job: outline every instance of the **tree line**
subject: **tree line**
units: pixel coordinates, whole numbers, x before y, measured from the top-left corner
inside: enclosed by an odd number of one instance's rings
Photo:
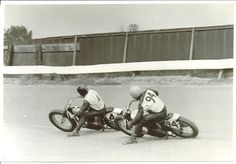
[[[10,28],[4,29],[4,45],[12,44],[17,43],[27,42],[27,41],[31,42],[32,40],[32,34],[33,34],[31,30],[29,30],[24,26],[11,26]]]

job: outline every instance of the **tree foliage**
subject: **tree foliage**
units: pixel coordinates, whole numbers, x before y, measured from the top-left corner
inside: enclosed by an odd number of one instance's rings
[[[128,28],[130,32],[134,32],[139,30],[139,28],[138,24],[129,24]]]
[[[30,41],[32,40],[32,31],[29,31],[26,27],[22,26],[11,26],[11,27],[5,30],[4,31],[4,44],[17,43],[21,42]]]

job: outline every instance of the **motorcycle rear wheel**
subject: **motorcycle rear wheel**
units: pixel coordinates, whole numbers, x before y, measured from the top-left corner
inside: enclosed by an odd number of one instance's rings
[[[54,110],[49,113],[49,119],[52,124],[57,128],[65,132],[71,132],[75,129],[76,125],[77,125],[75,120],[69,119],[65,117],[64,116],[63,120],[64,118],[63,123],[61,122],[63,115],[63,111],[61,110]]]
[[[180,124],[182,128],[182,130],[172,129],[171,131],[177,135],[178,136],[185,138],[193,138],[197,137],[199,132],[198,128],[195,124],[195,123],[189,120],[188,119],[181,116],[178,121],[179,121]]]

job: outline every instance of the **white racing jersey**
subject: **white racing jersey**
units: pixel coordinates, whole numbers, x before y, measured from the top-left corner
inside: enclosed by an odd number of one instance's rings
[[[104,108],[105,106],[105,104],[101,97],[99,96],[97,92],[93,90],[89,90],[87,94],[84,99],[90,103],[90,107],[96,110],[100,110]]]
[[[141,100],[140,104],[141,104],[145,112],[148,112],[150,110],[154,112],[161,112],[163,109],[165,105],[164,104],[160,98],[155,94],[155,92],[149,89],[148,88],[145,92],[145,93],[142,99]]]

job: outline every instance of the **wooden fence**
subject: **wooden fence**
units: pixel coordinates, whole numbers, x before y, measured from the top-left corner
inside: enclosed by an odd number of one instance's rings
[[[66,43],[64,44],[46,44],[26,45],[15,45],[17,46],[9,45],[10,46],[4,48],[5,60],[6,65],[12,65],[16,66],[23,65],[41,65],[60,66],[64,66],[71,65],[77,61],[78,59],[79,48],[79,44],[77,42],[75,50],[75,45],[70,43]]]
[[[58,37],[35,39],[32,45],[8,45],[4,50],[4,59],[5,65],[38,65],[59,66],[82,65],[91,65],[98,64],[119,63],[136,62],[151,61],[161,61],[184,60],[226,59],[233,58],[233,25],[229,25],[225,26],[219,26],[203,27],[155,30],[148,31],[128,32],[82,35],[74,36]]]

